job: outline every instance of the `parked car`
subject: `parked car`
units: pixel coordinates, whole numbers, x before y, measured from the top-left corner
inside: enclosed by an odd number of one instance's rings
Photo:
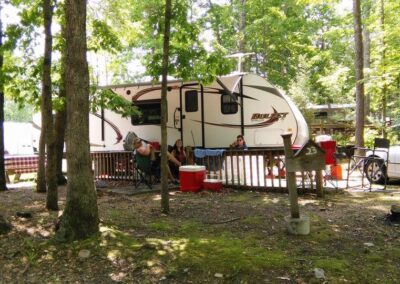
[[[385,182],[385,179],[396,179],[400,178],[400,145],[390,146],[389,150],[387,167],[385,161],[387,157],[387,153],[386,150],[376,150],[375,153],[372,151],[368,151],[366,155],[370,158],[366,160],[364,167],[367,179],[371,182],[381,184]]]

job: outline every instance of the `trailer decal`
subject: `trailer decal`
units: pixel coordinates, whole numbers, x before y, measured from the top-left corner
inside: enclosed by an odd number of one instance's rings
[[[136,94],[132,99],[133,102],[139,99],[139,98],[147,93],[154,91],[160,90],[163,88],[160,86],[156,86],[158,87],[153,87],[145,89],[136,93]],[[179,86],[175,85],[173,86],[168,86],[168,91],[172,90],[173,89],[179,89]]]
[[[91,113],[95,116],[103,120],[108,124],[109,124],[111,128],[115,131],[117,136],[116,139],[117,140],[114,144],[114,145],[119,143],[123,138],[123,137],[118,127],[113,123],[107,119],[96,113]]]
[[[270,114],[269,119],[263,122],[258,123],[249,125],[242,125],[246,128],[250,129],[253,128],[260,128],[269,126],[273,124],[279,120],[279,119],[283,119],[286,117],[287,113],[278,113],[276,109],[274,108],[273,107],[274,113]],[[204,124],[216,126],[226,127],[233,128],[240,128],[243,126],[239,124],[227,124],[223,123],[221,124],[208,122],[204,122]],[[191,120],[195,122],[201,123],[201,121],[197,120]]]

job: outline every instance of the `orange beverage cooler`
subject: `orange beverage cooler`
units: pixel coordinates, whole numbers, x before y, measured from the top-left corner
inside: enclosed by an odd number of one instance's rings
[[[206,170],[205,166],[189,165],[185,166],[183,166],[179,167],[180,183],[180,190],[184,192],[196,192],[200,191],[203,187],[205,176]]]
[[[336,180],[342,180],[342,169],[341,165],[332,165],[330,166],[331,174],[332,178]]]

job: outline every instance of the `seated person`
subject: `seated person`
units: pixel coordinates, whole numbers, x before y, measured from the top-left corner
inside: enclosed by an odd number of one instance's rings
[[[187,159],[184,147],[181,139],[177,139],[175,143],[173,147],[172,146],[171,154],[175,159],[181,163],[181,165],[186,164],[187,160]],[[178,179],[179,177],[179,166],[175,163],[171,161],[169,161],[169,164],[171,172],[174,177]]]
[[[243,135],[238,135],[236,141],[235,141],[229,146],[232,148],[240,150],[247,150],[247,146]]]
[[[142,156],[147,156],[150,158],[151,164],[151,170],[159,176],[160,168],[160,156],[156,157],[155,152],[151,144],[146,144],[139,138],[135,138],[133,142],[136,154],[138,154]],[[182,164],[174,158],[171,154],[167,152],[167,154],[168,160],[179,166]],[[173,183],[178,183],[178,181],[173,177],[169,168],[168,166],[167,168],[169,177]]]

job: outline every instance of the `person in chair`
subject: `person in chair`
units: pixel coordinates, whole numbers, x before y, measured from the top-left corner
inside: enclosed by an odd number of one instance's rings
[[[150,160],[151,170],[160,177],[160,156],[156,154],[151,144],[146,144],[139,138],[135,138],[133,142],[136,154],[146,157],[149,157]],[[182,164],[177,160],[169,153],[167,151],[167,156],[169,161],[179,166]],[[171,173],[170,169],[171,168],[167,167],[168,172],[168,176],[170,179],[174,184],[178,184],[180,182],[179,181],[175,179]]]
[[[247,146],[243,135],[238,135],[236,139],[230,146],[231,148],[239,150],[247,150]]]

